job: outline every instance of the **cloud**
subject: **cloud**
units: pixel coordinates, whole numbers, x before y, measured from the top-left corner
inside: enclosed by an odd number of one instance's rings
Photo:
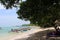
[[[5,8],[1,3],[0,5],[0,9],[5,9]]]
[[[21,1],[25,1],[27,0],[23,0]]]

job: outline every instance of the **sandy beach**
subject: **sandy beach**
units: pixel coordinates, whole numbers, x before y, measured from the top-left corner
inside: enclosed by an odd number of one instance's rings
[[[33,34],[38,32],[42,30],[38,27],[35,28],[37,29],[32,29],[25,32],[19,33],[13,37],[9,38],[9,40],[13,40],[24,39],[25,37],[25,39],[31,36],[29,35],[32,34]]]
[[[24,39],[24,40],[32,36],[32,34],[33,34],[37,33],[41,31],[48,30],[49,29],[50,30],[55,28],[45,28],[45,29],[38,27],[34,28],[36,29],[32,29],[25,32],[14,33],[10,35],[7,37],[7,36],[2,38],[1,36],[0,39],[1,40],[19,40]]]
[[[20,34],[14,37],[10,38],[10,40],[19,40],[23,39],[26,40],[24,39],[31,37],[29,36],[33,36],[31,35],[37,33],[41,31],[48,30],[49,29],[50,30],[55,28],[49,28],[43,29],[38,27],[37,29],[33,29],[24,33],[23,32],[20,36]]]

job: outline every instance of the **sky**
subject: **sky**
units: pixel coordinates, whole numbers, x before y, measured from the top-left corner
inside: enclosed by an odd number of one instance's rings
[[[12,26],[25,24],[29,24],[30,22],[29,21],[25,21],[17,18],[18,16],[16,13],[18,9],[16,8],[9,9],[5,9],[3,5],[0,4],[0,26]]]

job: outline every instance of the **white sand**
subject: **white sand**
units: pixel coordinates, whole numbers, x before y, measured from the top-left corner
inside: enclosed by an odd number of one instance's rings
[[[28,35],[36,33],[40,31],[51,29],[54,29],[52,28],[41,29],[43,28],[40,29],[38,26],[36,29],[32,29],[25,32],[23,32],[17,33],[11,36],[3,38],[0,38],[0,40],[13,40],[26,38],[31,37]]]
[[[35,28],[37,29],[32,29],[28,31],[21,34],[19,34],[14,37],[10,38],[10,40],[21,39],[31,37],[28,35],[33,34],[40,31],[42,29]]]

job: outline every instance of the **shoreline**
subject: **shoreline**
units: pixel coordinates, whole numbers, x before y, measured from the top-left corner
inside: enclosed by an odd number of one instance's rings
[[[17,36],[10,39],[11,40],[17,40],[24,39],[24,40],[30,37],[32,36],[30,35],[37,33],[41,31],[54,29],[55,28],[52,28],[40,29],[40,27],[37,27],[37,29],[28,31],[29,32],[26,32],[21,35],[17,35]],[[34,27],[34,26],[33,25],[33,27]]]
[[[28,30],[24,32],[20,32],[15,34],[16,33],[11,34],[9,37],[5,37],[7,38],[2,40],[16,40],[24,39],[24,40],[30,37],[31,37],[31,35],[39,32],[42,31],[50,29],[50,30],[55,28],[44,28],[46,29],[42,28],[36,26],[30,26],[34,28],[35,27],[35,29]],[[3,39],[0,38],[0,39],[1,40]],[[12,35],[12,36],[11,37],[11,35]]]
[[[15,40],[22,39],[26,38],[25,39],[29,37],[31,36],[29,35],[36,33],[40,31],[40,29],[36,28],[38,29],[32,29],[28,31],[24,32],[21,34],[19,34],[14,37],[10,38],[10,40]]]

